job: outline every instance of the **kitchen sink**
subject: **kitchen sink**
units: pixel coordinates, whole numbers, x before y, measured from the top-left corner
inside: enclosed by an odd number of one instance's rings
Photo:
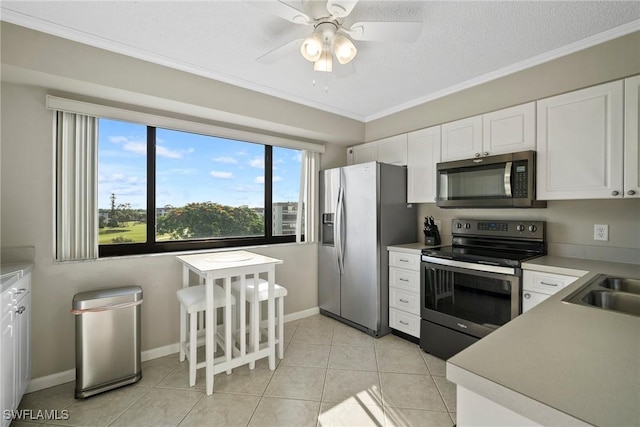
[[[581,287],[563,299],[563,302],[594,307],[606,310],[623,313],[640,317],[640,280],[613,277],[604,275],[597,275]]]
[[[607,277],[600,285],[600,286],[617,291],[620,291],[640,295],[640,280],[636,279],[627,279],[612,277]]]

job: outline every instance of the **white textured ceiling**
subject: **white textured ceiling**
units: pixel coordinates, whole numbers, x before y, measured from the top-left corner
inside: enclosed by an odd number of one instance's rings
[[[312,64],[295,53],[270,66],[255,62],[257,57],[291,40],[303,38],[311,32],[312,27],[297,25],[273,15],[247,1],[4,1],[0,2],[3,20],[110,50],[166,65],[363,121],[374,119],[437,97],[640,29],[640,2],[595,1],[472,1],[360,1],[345,22],[346,26],[359,21],[423,21],[423,31],[415,43],[383,42],[355,42],[359,51],[353,63],[357,72],[345,77],[313,71]],[[301,0],[289,0],[288,4],[301,8]]]

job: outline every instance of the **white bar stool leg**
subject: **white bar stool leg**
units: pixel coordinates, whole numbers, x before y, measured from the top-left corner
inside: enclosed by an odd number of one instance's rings
[[[251,313],[250,314],[250,343],[251,351],[255,352],[259,350],[260,333],[260,316],[258,296],[258,292],[256,287],[253,293],[253,297],[250,306]],[[249,364],[249,369],[252,370],[255,368],[255,361],[251,361]],[[256,274],[254,277],[254,283],[258,283],[257,282],[259,278]]]
[[[283,325],[284,301],[284,297],[280,297],[276,299],[278,299],[277,308],[278,312],[277,314],[278,322],[277,327],[276,338],[278,342],[278,355],[279,359],[283,359],[284,355],[283,335]]]
[[[190,387],[195,386],[196,381],[197,359],[197,313],[193,313],[189,315],[189,330],[190,328],[189,337],[189,375]]]
[[[179,358],[180,362],[184,361],[186,356],[184,347],[187,340],[187,314],[185,308],[180,303],[180,351]]]

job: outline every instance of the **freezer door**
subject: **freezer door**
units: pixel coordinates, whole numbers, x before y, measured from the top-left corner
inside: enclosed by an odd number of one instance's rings
[[[319,308],[340,316],[340,280],[337,244],[339,240],[337,234],[337,211],[340,192],[340,169],[331,169],[320,172],[320,192],[319,196],[320,206],[320,227],[319,234],[320,240],[318,260],[318,298]]]
[[[342,169],[343,211],[341,222],[343,233],[341,239],[344,246],[343,261],[344,266],[341,285],[341,317],[377,332],[380,327],[380,289],[378,252],[379,240],[378,220],[379,214],[378,192],[379,184],[379,166],[375,161],[346,167]]]

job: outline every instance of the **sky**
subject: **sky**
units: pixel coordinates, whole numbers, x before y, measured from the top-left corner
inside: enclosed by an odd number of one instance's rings
[[[168,205],[179,207],[191,202],[212,202],[235,206],[264,207],[264,145],[256,144],[163,129],[156,129],[156,207]],[[146,126],[114,120],[99,119],[98,177],[98,206],[102,209],[110,209],[110,194],[115,193],[116,204],[129,203],[133,209],[146,209]],[[302,153],[298,150],[273,147],[273,202],[297,201]]]

